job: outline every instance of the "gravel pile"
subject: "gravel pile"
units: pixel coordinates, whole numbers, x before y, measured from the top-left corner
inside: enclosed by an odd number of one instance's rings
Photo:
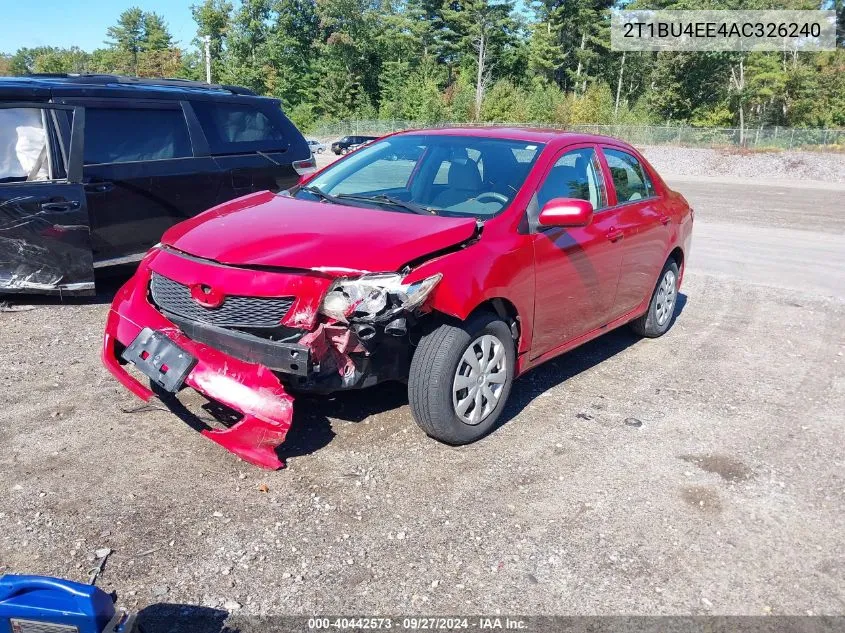
[[[751,153],[735,150],[725,150],[664,146],[646,146],[639,148],[659,173],[666,177],[677,176],[726,176],[730,177],[821,181],[828,182],[845,182],[845,154],[796,151]]]

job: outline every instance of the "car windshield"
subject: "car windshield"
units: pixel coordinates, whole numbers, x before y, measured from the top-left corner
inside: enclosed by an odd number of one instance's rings
[[[372,143],[346,159],[328,168],[293,194],[298,198],[367,206],[394,211],[460,216],[474,216],[482,220],[504,212],[519,190],[543,147],[540,143],[471,136],[413,134],[396,136]]]

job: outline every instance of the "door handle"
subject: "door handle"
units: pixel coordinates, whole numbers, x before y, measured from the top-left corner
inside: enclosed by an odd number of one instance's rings
[[[61,202],[45,202],[41,204],[41,209],[45,211],[50,211],[63,212],[78,209],[80,205],[79,201],[65,201]]]
[[[102,193],[110,191],[114,187],[113,183],[107,182],[98,182],[94,183],[89,183],[84,186],[85,191],[91,193]]]
[[[666,226],[667,225],[671,222],[671,218],[670,217],[665,215],[661,215],[659,219],[662,225]]]
[[[607,233],[607,239],[614,243],[623,239],[624,233],[621,231],[613,230],[613,229]]]

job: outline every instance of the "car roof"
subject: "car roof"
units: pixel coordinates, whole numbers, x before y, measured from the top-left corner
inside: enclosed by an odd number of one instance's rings
[[[504,126],[479,126],[477,127],[452,127],[409,130],[398,133],[402,135],[409,135],[420,134],[444,136],[468,136],[484,138],[503,139],[541,143],[548,143],[554,141],[562,141],[566,144],[579,143],[611,143],[627,147],[631,145],[615,138],[601,135],[581,133],[551,128],[512,127]]]
[[[150,79],[108,74],[36,74],[22,77],[0,77],[0,98],[31,98],[46,99],[65,96],[110,97],[175,99],[196,98],[224,98],[234,96],[244,96],[258,98],[253,91],[242,87],[226,85],[211,84],[179,79]]]

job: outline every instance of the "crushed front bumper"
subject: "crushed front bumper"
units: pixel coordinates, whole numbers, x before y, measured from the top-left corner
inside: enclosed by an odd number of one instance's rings
[[[257,362],[248,362],[190,338],[149,303],[147,290],[150,276],[149,264],[158,258],[160,266],[174,255],[152,253],[141,264],[137,272],[117,293],[107,318],[102,354],[102,361],[111,374],[136,396],[147,401],[156,395],[151,389],[127,371],[120,358],[121,351],[131,345],[145,327],[164,335],[196,359],[196,363],[183,382],[209,399],[220,403],[242,414],[242,419],[229,428],[202,431],[203,435],[252,464],[268,469],[284,468],[285,464],[277,455],[276,448],[283,443],[291,425],[293,412],[293,399],[285,390],[276,374],[269,368]],[[192,263],[184,260],[179,262],[181,275],[191,275]],[[295,316],[304,321],[307,310]]]
[[[276,469],[285,467],[274,450],[284,441],[292,422],[293,398],[287,394],[275,374],[263,366],[244,362],[188,338],[151,308],[159,318],[147,318],[144,325],[162,333],[197,359],[197,364],[185,379],[185,383],[208,398],[221,403],[242,414],[243,418],[233,426],[224,430],[203,430],[203,435],[252,464],[268,469]],[[144,327],[114,310],[110,310],[105,331],[102,359],[107,369],[127,388],[146,402],[155,396],[154,392],[130,374],[119,360],[117,345],[128,346]]]

